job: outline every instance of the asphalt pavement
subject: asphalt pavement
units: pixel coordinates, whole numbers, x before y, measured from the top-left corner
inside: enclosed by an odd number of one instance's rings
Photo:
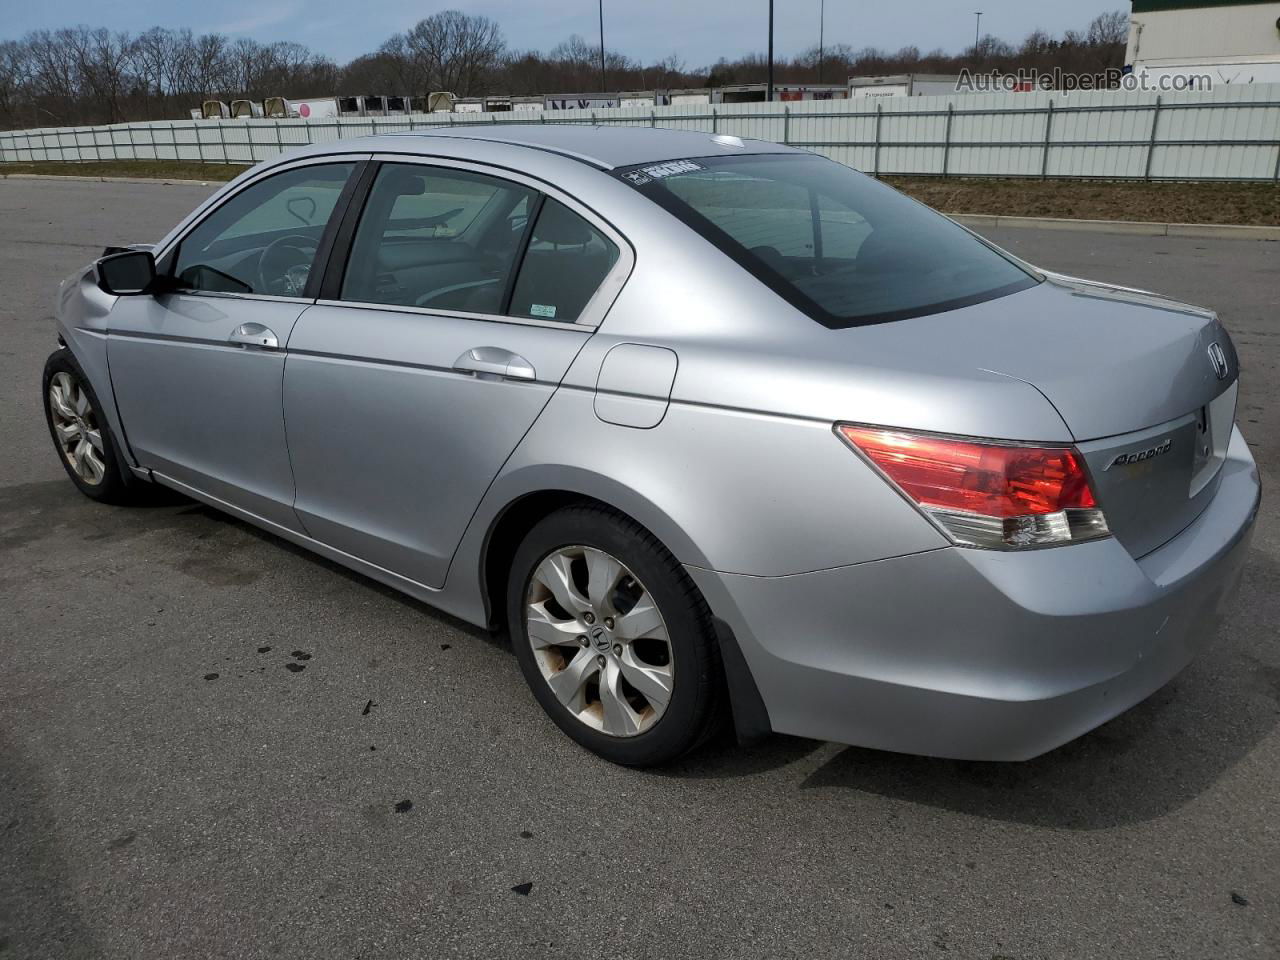
[[[39,374],[54,341],[52,303],[57,281],[111,243],[155,240],[212,189],[188,186],[0,180],[0,958],[215,958],[654,957],[1272,958],[1280,954],[1280,505],[1273,482],[1280,472],[1280,243],[1009,230],[991,236],[1046,268],[1157,290],[1217,308],[1238,344],[1244,371],[1239,417],[1269,487],[1238,606],[1211,649],[1155,697],[1086,737],[1030,763],[999,765],[913,758],[780,736],[745,750],[720,743],[661,773],[623,770],[583,753],[540,713],[504,643],[201,505],[107,508],[79,496],[57,462],[40,412]]]

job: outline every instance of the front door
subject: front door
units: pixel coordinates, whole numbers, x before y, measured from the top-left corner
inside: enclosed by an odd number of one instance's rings
[[[284,391],[285,418],[297,489],[295,510],[311,537],[430,587],[442,586],[453,554],[485,490],[544,407],[593,329],[577,320],[601,312],[594,293],[618,262],[618,245],[577,214],[528,185],[471,170],[411,163],[385,163],[377,172],[342,275],[327,276],[321,302],[304,313],[291,336]]]
[[[118,299],[109,318],[108,353],[113,388],[131,449],[142,466],[294,531],[300,528],[292,511],[293,481],[284,434],[282,391],[286,345],[297,320],[312,301],[304,294],[325,228],[356,163],[329,163],[296,167],[260,180],[231,196],[200,221],[160,263],[161,273],[173,278],[171,292]]]

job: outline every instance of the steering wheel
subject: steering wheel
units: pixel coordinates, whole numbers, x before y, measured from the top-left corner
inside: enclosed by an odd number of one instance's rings
[[[300,296],[305,288],[314,256],[318,245],[316,241],[304,235],[294,234],[278,238],[266,246],[259,255],[257,270],[260,292],[285,296]]]

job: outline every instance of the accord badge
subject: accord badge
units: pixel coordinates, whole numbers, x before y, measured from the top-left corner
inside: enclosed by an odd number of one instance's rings
[[[1121,466],[1133,464],[1149,460],[1167,453],[1170,449],[1172,444],[1172,438],[1166,438],[1154,446],[1140,450],[1122,453],[1114,457],[1104,469],[1104,472],[1115,466]]]

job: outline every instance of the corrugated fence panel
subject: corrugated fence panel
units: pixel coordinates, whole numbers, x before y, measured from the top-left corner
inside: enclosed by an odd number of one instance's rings
[[[881,144],[879,168],[881,172],[913,172],[927,174],[941,174],[946,136],[946,105],[937,98],[895,99],[881,100],[880,137]]]
[[[1030,177],[1275,180],[1280,173],[1280,83],[1161,94],[1137,91],[1047,92],[750,104],[691,104],[671,107],[337,118],[329,120],[189,120],[0,132],[0,163],[29,161],[166,160],[243,164],[261,161],[296,146],[390,132],[493,123],[582,123],[695,130],[791,143],[870,173]]]
[[[1166,95],[1161,113],[1160,140],[1171,141],[1168,146],[1158,146],[1153,156],[1152,175],[1159,177],[1258,179],[1274,178],[1280,153],[1280,102],[1257,94],[1266,88],[1258,86],[1231,86],[1217,92],[1214,97],[1231,105],[1224,109],[1206,109],[1195,96],[1184,93]]]

